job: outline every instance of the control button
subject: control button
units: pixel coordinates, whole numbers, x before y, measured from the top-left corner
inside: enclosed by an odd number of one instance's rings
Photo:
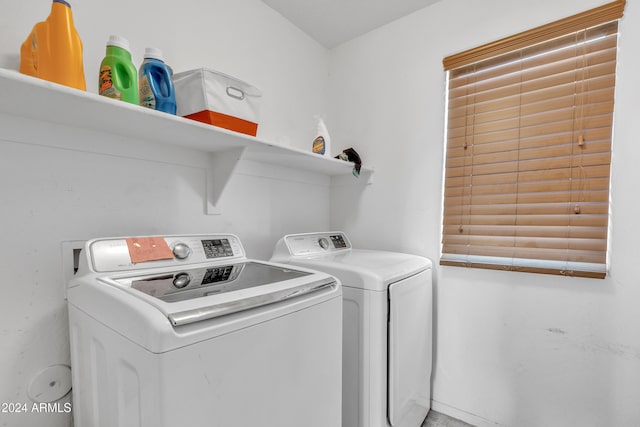
[[[187,286],[190,282],[191,278],[189,274],[187,273],[179,273],[174,276],[173,283],[174,287],[181,289]]]
[[[318,242],[321,248],[327,250],[329,247],[329,241],[325,238],[323,237],[318,240]]]
[[[180,259],[184,259],[188,257],[191,253],[191,250],[189,246],[183,243],[177,243],[173,248],[173,253],[176,258]]]

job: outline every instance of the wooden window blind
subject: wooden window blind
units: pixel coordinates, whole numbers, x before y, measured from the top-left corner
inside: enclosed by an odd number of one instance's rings
[[[583,13],[444,59],[445,68],[448,72],[447,140],[443,216],[442,265],[449,265],[604,278],[606,271],[611,147],[617,46],[618,20],[622,15],[625,1],[617,1]]]

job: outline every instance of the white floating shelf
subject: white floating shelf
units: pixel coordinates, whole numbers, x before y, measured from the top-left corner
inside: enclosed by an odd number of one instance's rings
[[[353,163],[324,157],[302,150],[280,146],[258,138],[157,111],[115,100],[0,68],[0,113],[23,117],[28,119],[147,141],[211,153],[214,159],[219,156],[221,162],[236,161],[241,157],[255,161],[334,176],[352,174]],[[235,167],[229,167],[225,177],[219,173],[211,174],[210,179],[216,179],[216,184],[207,186],[214,192],[208,195],[211,213],[215,211],[215,205]],[[363,181],[370,182],[372,169],[362,168]]]

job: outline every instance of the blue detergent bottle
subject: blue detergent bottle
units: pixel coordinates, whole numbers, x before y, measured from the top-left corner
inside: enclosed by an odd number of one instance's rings
[[[139,72],[139,101],[141,106],[176,115],[176,107],[175,92],[172,79],[173,70],[165,63],[161,50],[156,48],[146,48],[143,62],[140,67]]]

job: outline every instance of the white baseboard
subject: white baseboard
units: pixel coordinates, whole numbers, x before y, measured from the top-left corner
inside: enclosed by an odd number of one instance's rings
[[[431,402],[431,409],[435,411],[468,423],[476,427],[507,427],[497,422],[492,421],[448,405],[444,403],[433,400]]]

